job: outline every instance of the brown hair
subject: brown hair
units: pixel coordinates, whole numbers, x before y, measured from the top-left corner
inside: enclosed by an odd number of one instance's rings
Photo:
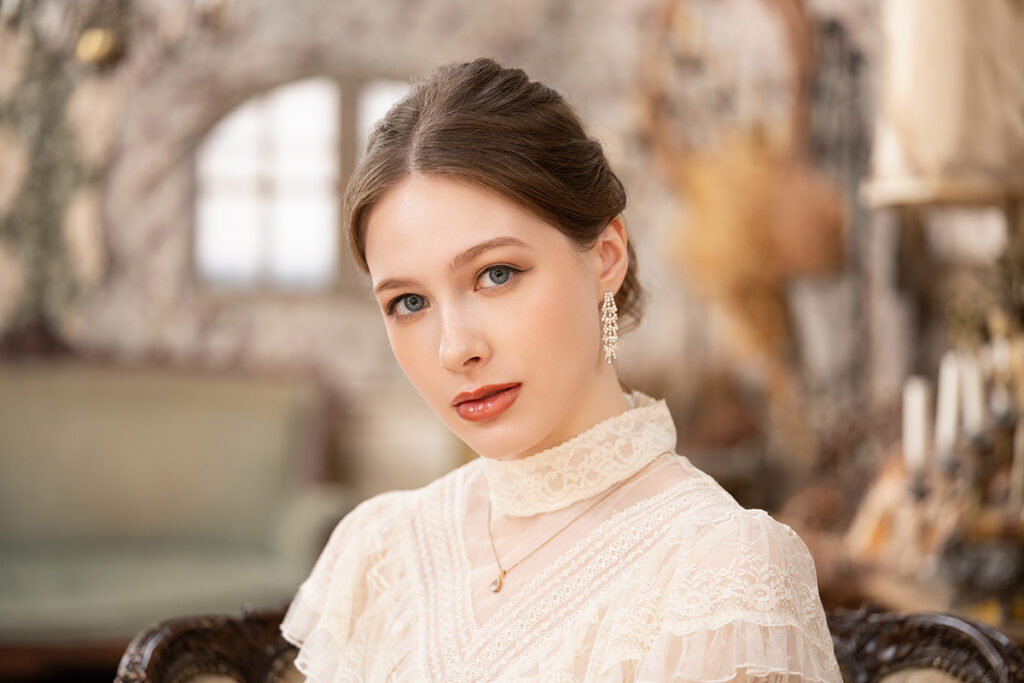
[[[389,191],[412,173],[460,179],[487,188],[543,218],[585,250],[591,247],[608,223],[622,212],[627,202],[624,188],[610,167],[599,142],[587,136],[577,115],[557,92],[538,82],[532,82],[521,69],[505,69],[491,59],[482,58],[468,63],[442,66],[431,73],[389,111],[371,133],[365,154],[349,182],[344,202],[352,254],[363,271],[368,271],[365,255],[366,220],[372,207]],[[628,271],[615,299],[624,322],[636,323],[640,320],[643,292],[636,275],[636,259],[630,242]]]

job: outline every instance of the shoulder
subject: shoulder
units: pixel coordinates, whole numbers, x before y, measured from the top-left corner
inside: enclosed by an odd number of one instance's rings
[[[372,583],[378,588],[396,580],[403,574],[403,557],[407,552],[408,529],[413,519],[427,512],[440,515],[439,507],[429,511],[430,501],[446,489],[451,489],[461,476],[459,468],[419,489],[390,491],[373,496],[361,502],[340,521],[332,531],[309,576],[300,588],[299,594],[306,597],[307,602],[322,603],[328,594],[345,595],[358,592],[363,584]]]
[[[709,476],[693,468],[694,476],[673,488],[672,503],[676,510],[669,521],[669,556],[661,559],[673,567],[670,585],[675,601],[697,607],[698,602],[712,612],[723,614],[732,610],[751,615],[779,615],[785,613],[801,620],[817,616],[821,609],[813,558],[802,540],[790,527],[774,519],[764,511],[743,508]]]
[[[812,559],[801,539],[788,527],[761,511],[743,509],[737,505],[730,513],[698,527],[687,544],[675,544],[674,555],[651,596],[650,610],[661,628],[636,666],[638,680],[772,680],[841,681],[820,597]]]
[[[721,555],[714,551],[724,547],[731,548],[747,557],[769,559],[781,553],[788,559],[798,558],[810,560],[809,552],[801,539],[789,526],[776,520],[763,510],[744,508],[714,479],[694,466],[684,457],[678,456],[679,483],[671,488],[671,499],[676,510],[672,518],[674,531],[685,535],[689,544],[696,543],[697,548],[707,551],[709,558]]]
[[[683,555],[678,565],[681,571],[716,574],[719,582],[743,584],[755,579],[785,580],[788,588],[806,587],[817,603],[817,585],[813,560],[805,544],[789,526],[776,520],[763,510],[744,508],[711,477],[693,467],[693,476],[678,487],[679,495],[675,497],[679,508],[672,520],[673,537],[681,541],[678,551]]]
[[[341,520],[332,533],[327,547],[347,545],[350,540],[358,539],[360,543],[375,545],[374,539],[391,534],[408,525],[410,521],[425,514],[440,514],[439,501],[454,493],[474,465],[473,461],[453,470],[421,488],[389,491],[375,495],[361,502]]]
[[[620,593],[617,615],[626,614],[611,629],[625,645],[608,653],[609,670],[618,670],[619,663],[630,658],[637,680],[840,680],[819,595],[813,561],[803,541],[789,528],[763,511],[745,509],[709,476],[681,458],[666,473],[676,482],[651,499],[652,511],[664,520],[654,526],[658,537]],[[638,642],[650,645],[639,649],[629,644]]]
[[[802,539],[788,526],[777,521],[761,510],[748,510],[736,505],[732,511],[700,526],[686,547],[678,547],[673,575],[669,583],[669,611],[677,624],[685,622],[707,628],[717,628],[727,623],[740,622],[761,627],[790,627],[805,634],[822,649],[830,642],[822,608],[813,559]]]
[[[764,511],[744,509],[737,504],[734,510],[722,510],[725,514],[702,525],[696,536],[693,557],[698,564],[710,566],[727,566],[739,571],[745,568],[750,571],[763,570],[773,567],[791,570],[800,569],[800,577],[814,581],[813,560],[806,546],[796,533],[787,525],[777,521]]]

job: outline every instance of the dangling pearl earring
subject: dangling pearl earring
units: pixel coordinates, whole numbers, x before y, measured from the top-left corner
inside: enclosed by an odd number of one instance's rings
[[[618,328],[618,317],[617,308],[613,293],[609,291],[604,293],[601,314],[603,351],[605,359],[610,365],[616,358],[617,350]]]

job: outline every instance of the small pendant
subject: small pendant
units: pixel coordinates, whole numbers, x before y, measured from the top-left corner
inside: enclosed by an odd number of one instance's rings
[[[498,593],[502,590],[503,586],[503,578],[506,572],[502,572],[489,586],[490,590],[494,593]]]

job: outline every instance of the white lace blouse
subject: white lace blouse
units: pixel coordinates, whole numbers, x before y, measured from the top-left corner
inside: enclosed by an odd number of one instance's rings
[[[383,494],[363,503],[340,523],[287,613],[281,632],[300,648],[296,666],[317,683],[361,681],[841,681],[808,550],[794,532],[762,512],[742,509],[717,483],[674,453],[675,430],[665,404],[634,392],[629,411],[605,421],[561,445],[519,461],[477,459],[421,489]],[[499,593],[488,588],[498,574],[495,551],[509,570]],[[618,484],[615,490],[591,510],[585,509]],[[490,511],[494,550],[487,534]]]

